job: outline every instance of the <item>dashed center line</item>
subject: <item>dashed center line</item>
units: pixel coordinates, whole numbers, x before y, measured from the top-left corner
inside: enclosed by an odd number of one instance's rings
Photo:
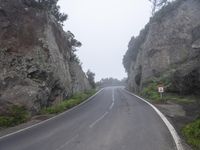
[[[109,113],[107,112],[105,112],[102,116],[92,123],[89,127],[92,128],[100,121]]]
[[[112,100],[114,104],[115,99],[114,94],[114,90],[113,88],[112,95]]]
[[[112,108],[113,108],[115,100],[114,94],[114,90],[113,88],[112,95],[112,103],[109,108],[110,111]]]
[[[92,128],[99,122],[107,115],[108,115],[109,112],[107,110],[104,114],[91,124],[89,127]],[[112,103],[109,108],[110,111],[112,108],[113,108],[115,100],[114,93],[114,88],[112,91]]]
[[[61,150],[70,143],[76,139],[79,135],[78,134],[76,135],[62,145],[58,148],[55,150]]]
[[[114,103],[113,101],[109,108],[110,111],[113,107],[114,105]]]

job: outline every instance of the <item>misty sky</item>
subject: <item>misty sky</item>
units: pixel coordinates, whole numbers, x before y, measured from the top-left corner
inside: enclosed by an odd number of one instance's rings
[[[128,42],[129,42],[132,36],[137,36],[139,32],[144,26],[148,21],[151,14],[151,5],[148,0],[60,0],[59,4],[61,7],[61,11],[68,14],[69,18],[64,24],[64,30],[66,31],[70,30],[75,35],[76,39],[82,42],[83,46],[78,50],[77,54],[83,64],[84,71],[87,71],[89,69],[96,74],[96,81],[100,80],[101,78],[112,77],[120,79],[127,76],[125,72],[124,68],[122,64],[122,59],[127,49]]]

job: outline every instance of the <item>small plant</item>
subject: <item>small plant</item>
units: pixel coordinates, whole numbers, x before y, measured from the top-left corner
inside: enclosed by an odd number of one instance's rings
[[[194,149],[199,150],[200,148],[200,119],[199,119],[195,121],[194,122],[187,125],[182,129],[182,132],[186,139],[186,141],[194,147]]]
[[[19,106],[15,105],[11,107],[6,115],[2,116],[0,116],[0,127],[9,127],[17,125],[25,122],[29,119],[29,115],[28,112],[24,106]]]
[[[150,83],[149,82],[148,86],[145,87],[142,92],[141,95],[145,97],[146,98],[151,99],[149,100],[159,101],[160,100],[160,96],[157,90],[157,84],[154,82]]]
[[[41,110],[41,114],[57,114],[65,111],[79,104],[88,98],[96,92],[95,90],[91,90],[87,91],[83,93],[77,93],[73,95],[70,99],[62,101],[62,102],[56,105],[45,108]]]

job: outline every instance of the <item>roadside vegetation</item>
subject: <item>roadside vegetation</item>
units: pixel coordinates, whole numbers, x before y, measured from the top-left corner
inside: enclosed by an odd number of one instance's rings
[[[42,115],[53,114],[57,114],[65,111],[81,103],[87,99],[91,96],[97,91],[95,90],[90,90],[88,91],[74,94],[70,99],[60,102],[59,104],[48,107],[42,109],[40,113]],[[0,128],[4,128],[11,127],[24,123],[30,120],[31,119],[31,115],[28,112],[25,107],[15,105],[10,108],[4,116],[0,116]]]
[[[183,129],[181,126],[180,130],[186,141],[194,150],[200,150],[200,117],[199,110],[196,110],[199,108],[200,104],[200,97],[194,94],[183,94],[179,92],[173,92],[174,90],[173,84],[171,84],[171,82],[169,78],[165,77],[161,77],[159,78],[155,78],[150,81],[151,82],[146,83],[146,86],[145,86],[140,94],[143,97],[149,100],[150,102],[155,103],[162,103],[160,104],[166,103],[168,104],[173,103],[178,104],[184,107],[187,114],[189,111],[188,117],[193,118],[194,121],[188,124],[183,123]],[[163,96],[161,99],[160,93],[158,91],[158,85],[162,85],[165,89],[165,93],[164,91]],[[193,112],[193,116],[191,116],[191,112]],[[197,106],[195,107],[192,106]],[[192,120],[187,120],[190,121]]]
[[[187,143],[188,143],[193,146],[194,149],[196,150],[200,150],[200,118],[195,121],[185,126],[182,130],[182,132],[184,136],[186,139]]]
[[[8,110],[6,115],[2,116],[0,116],[0,127],[6,128],[4,127],[11,127],[17,125],[18,125],[27,121],[30,119],[30,115],[26,109],[26,108],[22,106],[18,106],[17,105],[13,106]]]
[[[145,85],[147,86],[145,86],[140,94],[140,96],[141,96],[153,102],[158,103],[164,103],[169,101],[180,104],[194,103],[198,103],[199,102],[198,99],[199,99],[197,96],[189,94],[183,94],[180,92],[175,90],[176,88],[172,83],[172,79],[170,78],[170,74],[166,74],[158,78],[154,78]],[[158,86],[161,85],[164,87],[164,92],[162,98],[161,97],[159,92],[158,91]]]
[[[65,100],[56,105],[55,105],[48,107],[45,108],[41,110],[41,114],[56,114],[61,113],[81,103],[91,96],[97,91],[95,90],[90,90],[85,92],[79,93],[77,93],[69,99],[67,100]]]
[[[161,97],[159,92],[158,91],[158,85],[155,83],[151,83],[146,87],[144,88],[140,95],[145,98],[149,100],[154,103],[162,103],[171,102],[179,104],[183,104],[196,103],[198,98],[194,95],[181,95],[177,93],[168,92],[164,92],[162,98]]]

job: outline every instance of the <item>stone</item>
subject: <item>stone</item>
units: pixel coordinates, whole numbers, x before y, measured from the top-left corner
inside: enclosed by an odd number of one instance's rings
[[[146,26],[144,30],[142,30],[139,36],[131,39],[128,48],[129,48],[124,57],[124,65],[128,74],[128,88],[132,91],[138,93],[142,92],[145,86],[155,78],[159,79],[167,76],[168,80],[172,83],[171,87],[173,88],[172,92],[189,93],[198,93],[199,95],[200,87],[199,80],[200,76],[199,72],[200,68],[200,51],[199,53],[200,45],[200,1],[196,0],[178,0],[165,7],[158,12],[151,18],[149,23]]]
[[[56,22],[55,18],[46,12],[33,7],[31,5],[28,0],[17,0],[13,1],[7,0],[0,0],[0,70],[5,70],[0,72],[0,114],[3,114],[11,105],[18,105],[25,106],[33,115],[40,111],[41,108],[52,105],[57,101],[61,101],[70,97],[73,93],[80,92],[91,89],[91,87],[79,63],[70,59],[72,51],[72,46],[68,40],[65,32],[60,24]],[[8,19],[10,24],[8,26]]]

